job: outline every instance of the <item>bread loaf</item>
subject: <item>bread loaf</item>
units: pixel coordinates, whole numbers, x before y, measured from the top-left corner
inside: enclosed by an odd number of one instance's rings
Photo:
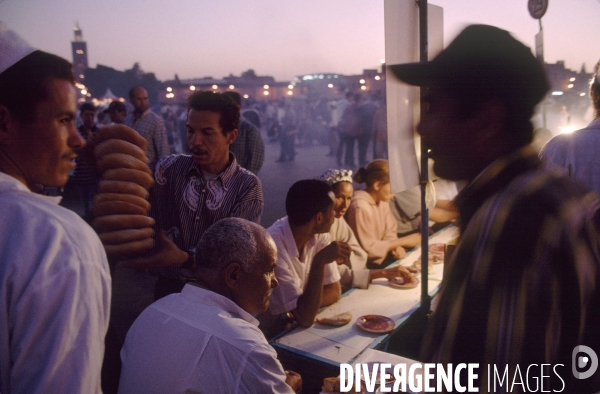
[[[103,232],[98,235],[100,239],[104,245],[116,245],[120,244],[134,241],[138,241],[150,238],[154,235],[154,230],[149,227],[139,229],[127,229],[119,230],[108,232]]]
[[[108,215],[115,215],[119,214],[130,215],[147,215],[148,210],[135,204],[129,202],[123,201],[101,201],[94,204],[93,211],[94,216],[96,217]]]
[[[139,134],[136,130],[122,124],[115,124],[100,128],[89,142],[89,143],[93,148],[103,142],[110,139],[116,139],[129,142],[137,146],[145,152],[147,151],[147,140]]]
[[[137,205],[144,209],[147,213],[150,207],[150,204],[147,200],[136,195],[131,194],[119,193],[98,193],[94,198],[94,205],[105,202],[111,203],[115,201],[122,201]]]
[[[104,244],[105,250],[110,259],[125,259],[138,256],[148,252],[154,247],[154,241],[151,237],[143,240],[129,242],[113,245],[108,244]]]
[[[97,170],[102,175],[106,170],[116,168],[126,168],[139,170],[147,173],[151,175],[152,174],[147,164],[131,155],[124,153],[111,153],[97,158],[96,166]]]
[[[134,157],[139,160],[148,165],[149,160],[146,155],[145,151],[136,145],[124,140],[116,139],[110,139],[96,145],[94,149],[94,154],[97,159],[105,156],[110,154],[117,153],[127,154]]]
[[[143,215],[126,215],[121,214],[117,215],[108,215],[94,218],[92,225],[94,229],[99,233],[127,229],[136,229],[148,227],[152,227],[155,222],[151,217]]]
[[[148,189],[153,183],[153,177],[146,172],[134,169],[124,168],[113,168],[105,171],[102,175],[102,179],[109,180],[114,180],[121,181],[132,182],[136,183],[144,188]]]
[[[98,189],[99,193],[117,193],[132,194],[141,197],[145,199],[148,198],[149,194],[148,190],[136,183],[132,182],[121,181],[113,180],[102,180],[99,182]]]

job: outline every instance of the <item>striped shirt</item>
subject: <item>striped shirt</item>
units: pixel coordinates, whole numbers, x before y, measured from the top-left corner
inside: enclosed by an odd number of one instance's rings
[[[235,155],[236,159],[240,165],[255,174],[258,174],[264,162],[265,146],[259,130],[249,122],[242,120],[238,127],[238,137],[230,147],[230,151]]]
[[[86,145],[82,148],[77,150],[78,155],[75,160],[76,166],[72,174],[69,179],[69,183],[80,185],[92,185],[97,184],[99,180],[99,176],[96,171],[94,154],[91,146],[87,144],[99,129],[95,124],[89,134],[82,124],[78,129],[81,136],[86,140]]]
[[[132,113],[128,114],[124,120],[124,124],[134,129],[143,137],[148,141],[147,156],[150,162],[150,166],[152,169],[158,160],[170,154],[170,149],[166,129],[162,118],[158,115],[151,111],[151,109],[147,109],[137,121],[134,120],[134,114]]]
[[[260,181],[255,175],[239,166],[234,156],[230,154],[230,163],[226,169],[217,176],[206,181],[201,170],[196,166],[191,155],[170,155],[160,160],[157,164],[154,175],[155,183],[150,191],[150,201],[151,205],[150,216],[156,220],[155,231],[164,230],[169,238],[183,251],[193,252],[201,236],[207,228],[219,220],[228,217],[239,217],[259,223],[264,207],[262,188]],[[177,277],[184,281],[188,281],[194,279],[193,272],[177,267],[156,270],[159,274],[169,277]]]
[[[587,345],[600,355],[599,246],[599,202],[595,194],[571,179],[544,168],[531,148],[524,148],[491,164],[457,196],[455,201],[461,215],[461,238],[445,273],[439,301],[424,342],[423,360],[442,364],[479,363],[479,392],[509,392],[518,363],[524,381],[527,367],[535,363],[539,379],[541,364],[552,364],[545,372],[544,390],[553,390],[574,393],[597,392],[600,372],[590,379],[575,380],[570,367],[574,346]],[[508,385],[488,380],[487,366],[493,364],[502,372],[508,367]],[[524,388],[518,384],[511,392],[521,392]],[[564,364],[556,369],[559,379],[552,369],[555,364]]]

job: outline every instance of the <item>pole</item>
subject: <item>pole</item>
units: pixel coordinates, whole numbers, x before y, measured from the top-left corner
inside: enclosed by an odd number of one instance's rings
[[[431,304],[431,298],[428,293],[428,243],[429,229],[428,224],[429,220],[428,215],[428,210],[426,204],[426,188],[428,180],[428,150],[421,141],[420,147],[421,153],[421,169],[420,178],[421,200],[421,234],[422,238],[421,245],[421,276],[422,280],[421,287],[421,309],[424,314],[429,313]],[[428,27],[427,0],[417,0],[419,8],[419,31],[420,53],[420,62],[428,61]],[[424,102],[425,89],[421,87],[420,92],[420,117],[422,119],[426,109]]]

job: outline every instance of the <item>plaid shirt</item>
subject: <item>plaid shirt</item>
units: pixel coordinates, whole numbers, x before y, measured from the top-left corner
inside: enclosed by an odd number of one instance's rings
[[[238,137],[230,147],[230,151],[235,155],[236,159],[241,166],[257,175],[263,165],[265,148],[260,132],[255,126],[244,120],[242,120],[238,127]]]
[[[572,352],[576,345],[587,345],[600,355],[599,244],[599,202],[595,194],[571,179],[544,168],[532,150],[525,148],[493,163],[459,194],[455,201],[461,213],[461,238],[449,264],[442,285],[439,304],[433,316],[422,356],[425,361],[440,363],[479,363],[480,392],[488,392],[487,366],[494,363],[501,372],[508,365],[508,386],[489,386],[492,392],[508,392],[518,363],[524,380],[527,366],[538,363],[536,375],[540,377],[540,364],[552,364],[545,372],[545,390],[561,390],[564,384],[568,393],[597,392],[600,372],[585,380],[574,379],[571,369]],[[551,368],[559,363],[564,365],[556,370],[565,383],[560,382]],[[524,388],[518,384],[512,393]]]
[[[219,220],[228,217],[239,217],[260,223],[264,202],[260,180],[253,174],[239,166],[234,157],[230,155],[231,162],[227,168],[216,177],[206,181],[200,169],[195,164],[191,155],[170,155],[160,160],[157,164],[154,175],[155,183],[150,191],[150,201],[151,205],[150,216],[156,220],[155,231],[164,230],[167,235],[181,250],[193,252],[201,236],[207,228]],[[155,270],[158,274],[169,277],[177,277],[184,281],[188,281],[194,278],[193,273],[178,267]]]
[[[170,154],[170,149],[166,129],[163,121],[161,117],[153,112],[148,108],[137,121],[134,121],[134,114],[130,113],[124,120],[124,124],[134,129],[143,137],[148,141],[147,156],[150,162],[150,166],[152,169],[158,160]]]

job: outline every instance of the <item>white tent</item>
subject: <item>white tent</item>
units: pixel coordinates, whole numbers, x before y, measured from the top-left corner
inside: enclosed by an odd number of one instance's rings
[[[113,100],[120,99],[110,90],[112,89],[108,88],[107,89],[105,93],[100,99],[107,100]]]

